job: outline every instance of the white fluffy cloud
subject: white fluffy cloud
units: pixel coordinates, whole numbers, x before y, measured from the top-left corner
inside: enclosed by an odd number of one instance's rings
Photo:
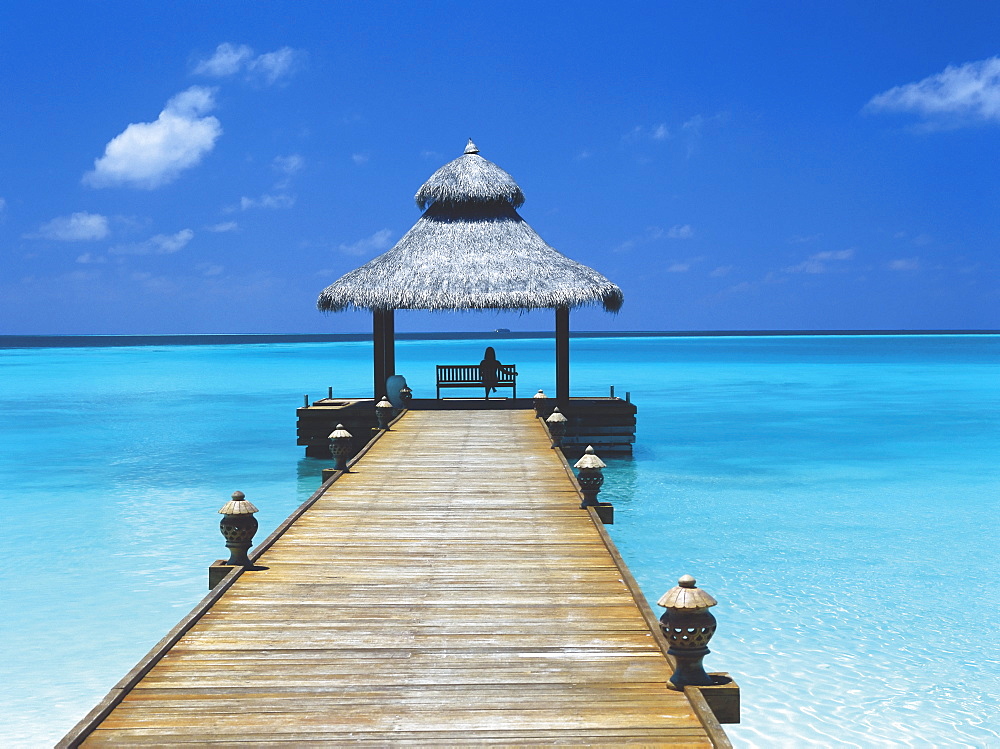
[[[339,245],[340,251],[351,255],[363,255],[373,251],[385,250],[389,247],[392,231],[388,229],[382,229],[367,237],[351,244],[343,244]]]
[[[109,251],[113,254],[124,255],[139,255],[172,254],[184,248],[194,236],[194,232],[190,229],[184,229],[171,235],[160,234],[138,243],[116,246]]]
[[[214,233],[224,233],[238,230],[238,223],[235,221],[226,221],[228,222],[223,222],[207,227],[207,230]]]
[[[102,215],[83,212],[77,212],[68,216],[58,217],[42,225],[36,233],[24,235],[28,238],[36,238],[63,241],[92,241],[104,239],[109,233],[108,218]]]
[[[234,45],[230,43],[221,43],[211,57],[200,61],[194,67],[195,74],[213,77],[228,77],[244,72],[248,78],[261,81],[270,85],[294,72],[303,54],[289,47],[284,47],[275,51],[255,56],[252,48],[247,45]]]
[[[968,120],[1000,121],[1000,56],[987,59],[948,67],[943,71],[914,83],[897,86],[875,96],[868,102],[867,109],[874,111],[889,111],[912,112],[930,119],[941,118]]]
[[[693,228],[688,224],[683,225],[676,225],[671,227],[667,232],[667,236],[672,239],[689,239],[693,237],[694,233]]]
[[[84,175],[83,182],[93,187],[128,186],[145,189],[153,189],[176,179],[181,172],[197,165],[207,153],[211,151],[223,130],[217,118],[206,114],[215,107],[214,89],[193,86],[170,99],[155,122],[131,123],[126,129],[107,144],[104,155],[95,160],[95,169]]]

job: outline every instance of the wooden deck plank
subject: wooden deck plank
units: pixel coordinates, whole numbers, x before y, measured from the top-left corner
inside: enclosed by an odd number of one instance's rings
[[[243,574],[122,699],[85,741],[88,746],[199,744],[218,747],[254,744],[319,745],[362,743],[403,745],[562,744],[710,747],[711,743],[686,696],[665,688],[671,670],[624,577],[594,526],[539,424],[527,411],[412,411],[393,427],[256,561],[268,569]]]

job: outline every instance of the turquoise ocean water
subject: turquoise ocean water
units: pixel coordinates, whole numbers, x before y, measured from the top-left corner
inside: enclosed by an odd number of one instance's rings
[[[1000,336],[820,336],[573,339],[573,394],[631,393],[640,410],[635,458],[610,460],[604,495],[616,504],[615,541],[651,601],[688,572],[718,599],[719,630],[706,665],[732,673],[742,687],[744,724],[726,728],[737,747],[1000,746],[1000,672],[998,500],[1000,491]],[[370,383],[370,343],[342,342],[229,345],[0,349],[0,502],[5,555],[0,570],[3,621],[0,746],[47,746],[69,729],[205,593],[207,564],[224,553],[216,511],[237,488],[260,507],[261,538],[317,487],[323,462],[304,458],[295,443],[294,411],[305,394],[365,395]],[[494,345],[502,361],[518,364],[523,394],[553,387],[551,340],[401,341],[396,363],[419,397],[433,397],[433,363],[478,362],[485,345]]]

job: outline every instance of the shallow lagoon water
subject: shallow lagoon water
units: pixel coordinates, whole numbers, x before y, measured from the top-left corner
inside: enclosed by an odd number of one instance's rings
[[[719,630],[706,665],[732,673],[743,689],[743,725],[726,727],[736,746],[1000,746],[1000,657],[997,521],[1000,492],[1000,338],[992,336],[811,337],[573,339],[573,392],[580,396],[630,391],[640,410],[635,459],[609,460],[604,496],[616,503],[615,541],[651,601],[689,572],[718,599]],[[0,350],[0,492],[4,521],[2,698],[5,709],[0,745],[49,746],[71,727],[205,593],[207,564],[224,553],[216,511],[237,488],[261,508],[259,540],[316,488],[324,462],[305,458],[294,442],[294,412],[303,395],[366,393],[370,377],[370,344],[337,343]],[[477,362],[487,341],[404,341],[397,344],[398,367],[419,396],[433,396],[433,363]],[[551,340],[493,341],[501,360],[518,364],[522,394],[553,387]]]

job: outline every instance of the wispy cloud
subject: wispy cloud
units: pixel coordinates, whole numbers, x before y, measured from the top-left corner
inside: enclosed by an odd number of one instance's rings
[[[252,198],[243,196],[240,201],[240,206],[241,210],[246,210],[256,208],[281,209],[286,208],[291,208],[295,203],[296,197],[285,194],[263,194],[258,198]]]
[[[921,267],[920,259],[916,257],[910,258],[901,258],[890,261],[887,266],[890,270],[899,271],[912,271],[919,270]]]
[[[215,264],[205,263],[200,263],[195,266],[195,269],[199,271],[205,277],[217,276],[223,273],[225,269],[224,266]]]
[[[280,179],[275,182],[272,189],[276,191],[285,191],[290,187],[293,176],[303,169],[305,165],[305,161],[301,155],[297,154],[292,154],[288,156],[278,156],[273,159],[271,165],[272,169],[282,175]]]
[[[353,162],[357,165],[363,165],[367,163],[371,157],[366,153],[354,153],[351,157]]]
[[[6,219],[6,213],[7,203],[4,198],[0,197],[0,224]]]
[[[189,243],[194,236],[194,232],[190,229],[184,229],[172,235],[158,234],[142,242],[119,245],[109,249],[110,254],[123,255],[149,255],[172,254],[181,250]]]
[[[155,122],[133,123],[106,145],[104,155],[96,160],[94,170],[84,174],[83,182],[92,187],[128,186],[144,189],[153,189],[173,181],[184,171],[197,165],[207,153],[211,151],[222,132],[218,119],[206,114],[215,107],[214,89],[193,86],[170,99]]]
[[[351,255],[364,255],[374,251],[386,250],[389,246],[392,235],[392,231],[388,229],[382,229],[367,237],[351,244],[339,244],[339,250],[344,253]]]
[[[727,275],[732,272],[736,267],[732,265],[727,265],[725,266],[720,266],[712,270],[709,274],[710,277],[723,277]]]
[[[222,43],[217,47],[215,52],[211,57],[201,60],[196,64],[193,73],[213,77],[226,77],[240,72],[253,57],[253,49],[247,45],[234,45],[230,43]]]
[[[695,234],[692,226],[688,224],[678,224],[667,229],[657,226],[648,226],[642,235],[632,237],[613,248],[613,252],[628,252],[636,247],[660,240],[664,238],[678,240],[691,239]]]
[[[228,221],[226,222],[221,222],[205,228],[208,231],[218,233],[224,233],[238,230],[238,223],[235,221]]]
[[[916,82],[894,87],[873,97],[866,105],[866,110],[875,112],[888,111],[913,113],[921,116],[929,123],[933,122],[955,126],[971,122],[1000,121],[1000,56],[948,67],[943,71]]]
[[[278,156],[273,159],[272,166],[278,172],[289,176],[293,175],[302,170],[305,164],[303,157],[298,154],[292,154],[288,156]]]
[[[812,235],[792,235],[788,240],[788,244],[806,244],[811,243],[819,239],[822,235],[818,234],[814,234]]]
[[[845,261],[854,257],[854,249],[846,249],[839,251],[824,251],[812,255],[802,262],[795,265],[784,268],[784,272],[789,273],[796,273],[819,274],[832,271],[831,261],[835,262]]]
[[[622,136],[622,141],[627,144],[637,143],[643,141],[649,140],[656,141],[664,141],[670,138],[671,132],[665,122],[650,126],[642,125],[636,125]]]
[[[304,52],[287,47],[256,56],[253,49],[247,45],[236,45],[229,43],[221,43],[212,56],[197,62],[193,70],[194,74],[219,78],[228,77],[243,73],[247,79],[262,82],[270,86],[295,72],[304,57]]]
[[[23,235],[25,238],[64,241],[94,241],[103,239],[109,235],[108,218],[102,215],[83,212],[76,212],[68,216],[58,217],[42,225],[37,232]]]

